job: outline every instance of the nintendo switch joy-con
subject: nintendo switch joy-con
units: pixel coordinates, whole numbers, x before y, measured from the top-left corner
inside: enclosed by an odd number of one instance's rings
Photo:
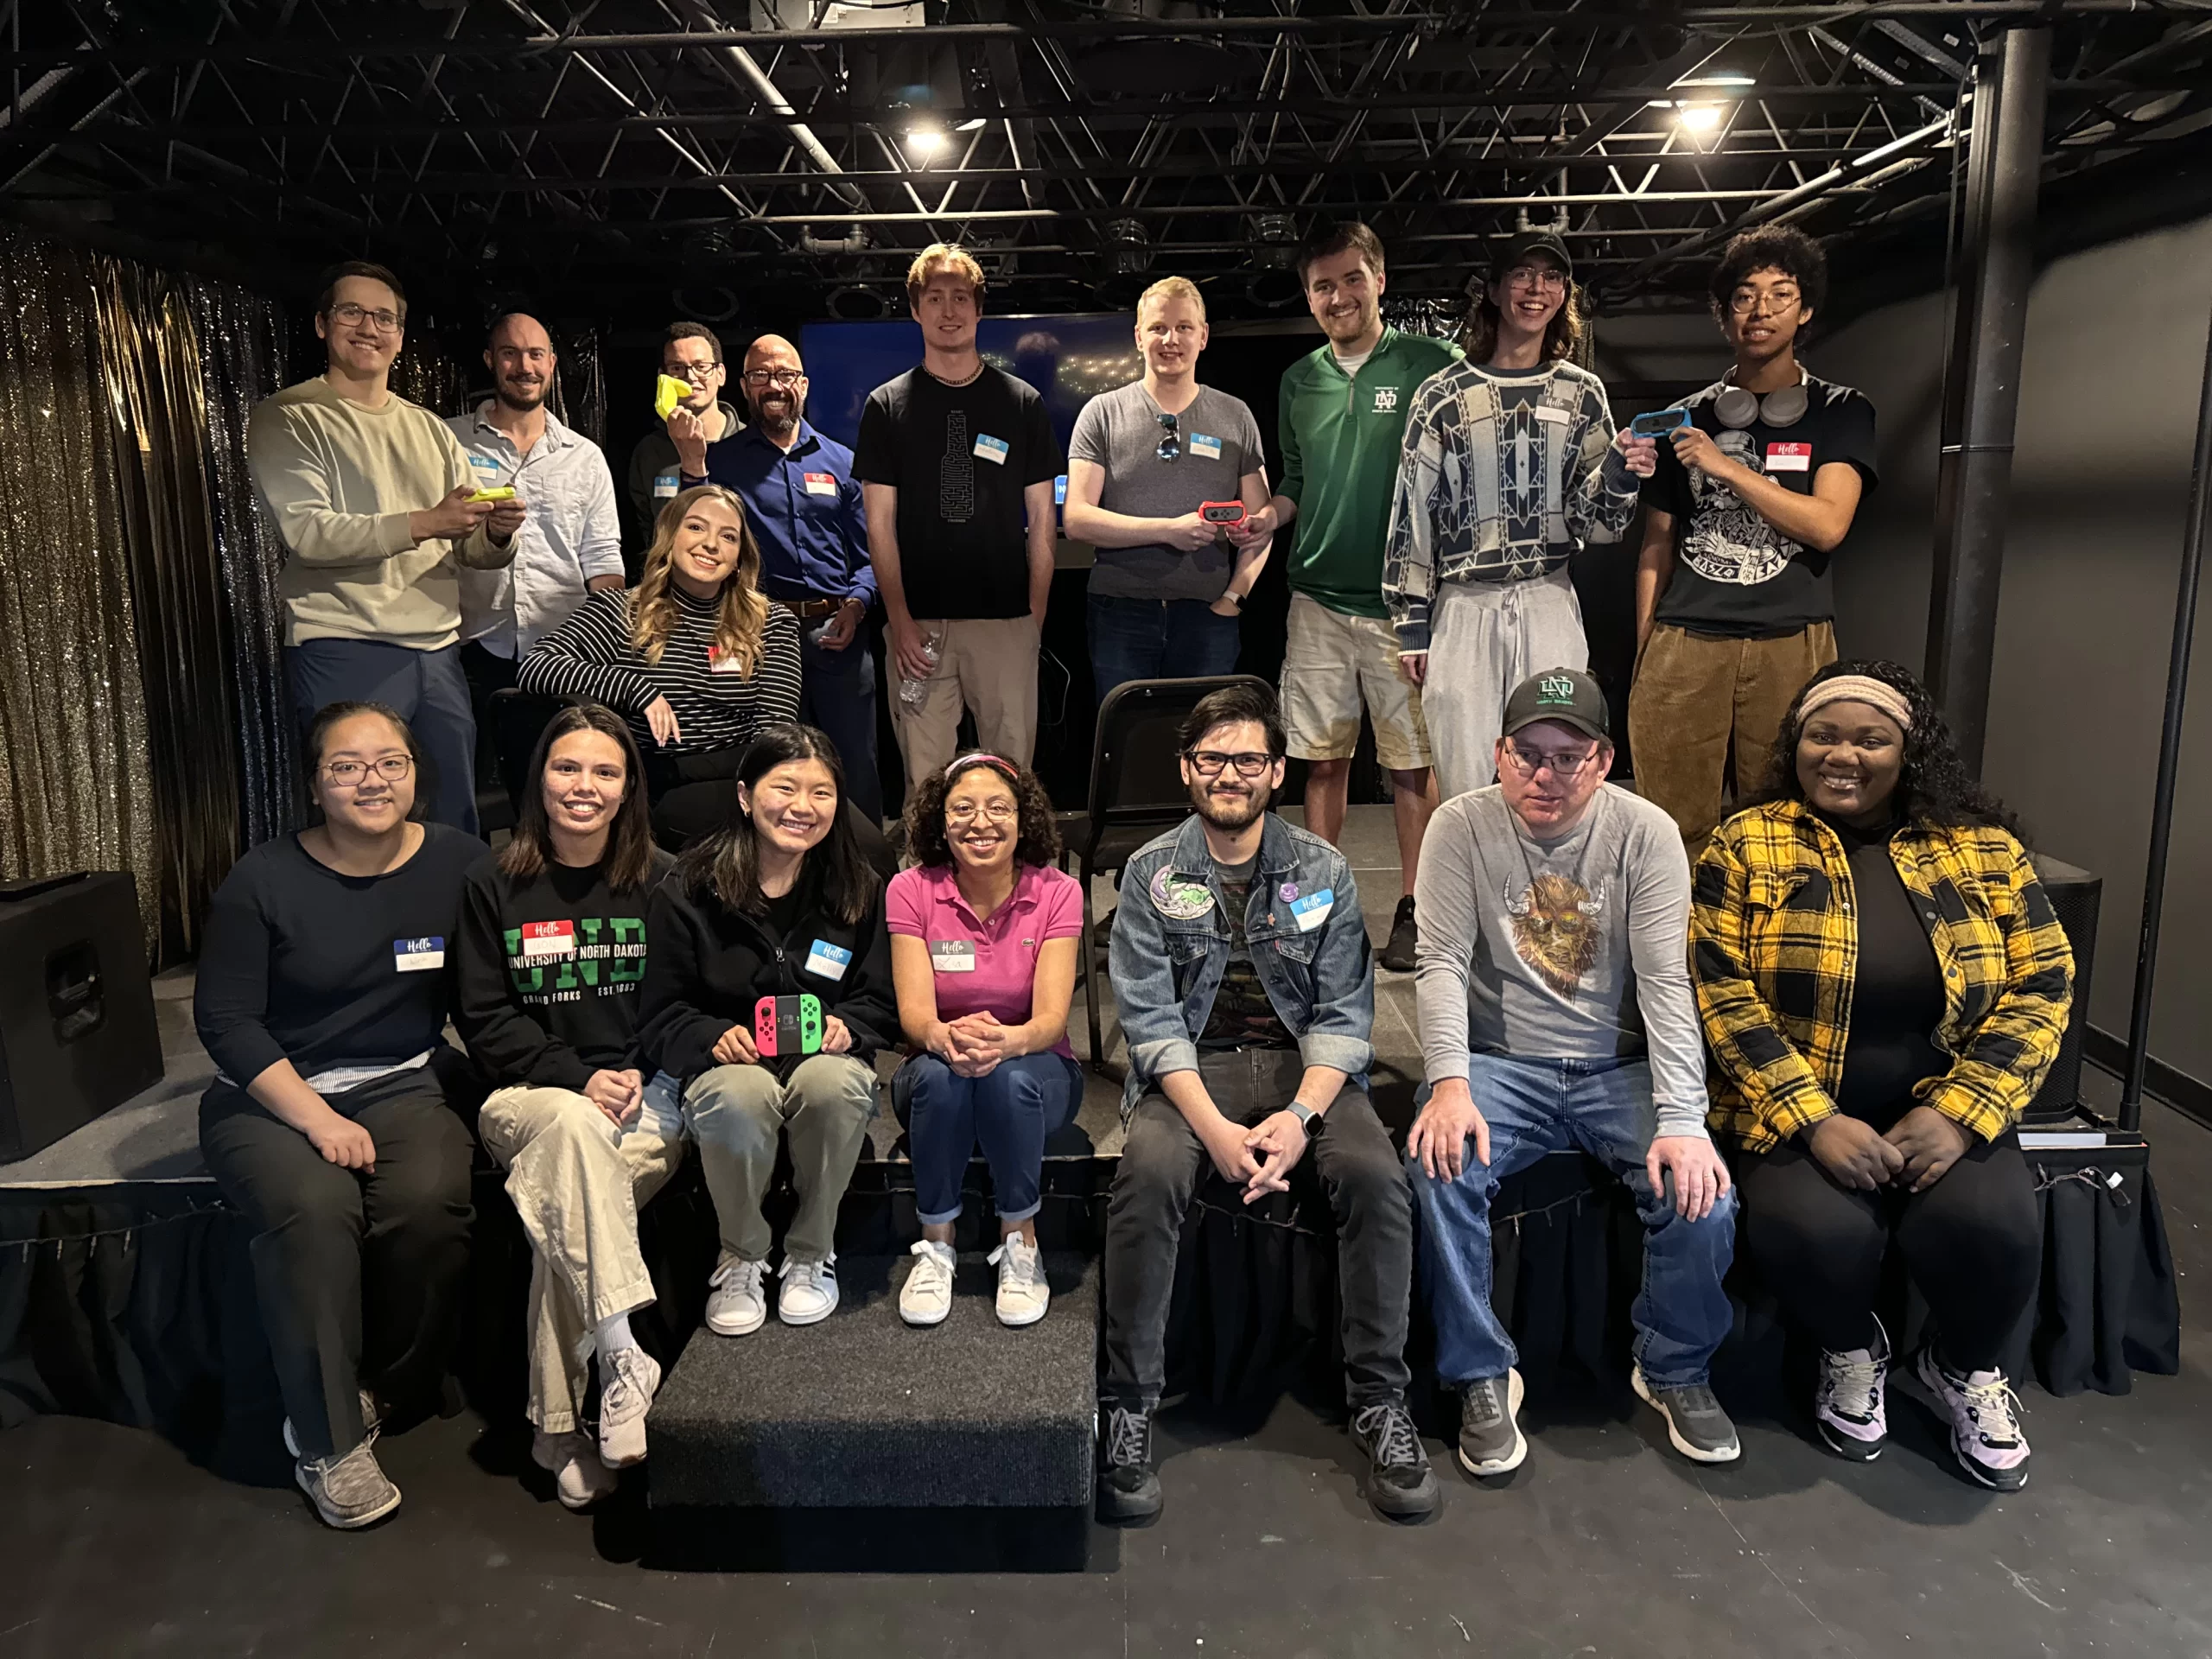
[[[754,1016],[755,1048],[764,1058],[812,1055],[821,1051],[824,1028],[823,1014],[820,1000],[809,993],[797,995],[765,996],[757,1001]]]

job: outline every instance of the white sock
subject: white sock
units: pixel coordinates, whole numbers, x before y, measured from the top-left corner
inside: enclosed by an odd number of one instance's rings
[[[619,1350],[638,1346],[626,1312],[598,1324],[596,1333],[598,1351],[602,1357],[607,1357]]]

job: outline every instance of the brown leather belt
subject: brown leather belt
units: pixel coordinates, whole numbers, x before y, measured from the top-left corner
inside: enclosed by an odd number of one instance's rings
[[[790,611],[800,620],[812,620],[830,616],[841,610],[843,601],[824,598],[799,601],[778,600],[774,601]]]

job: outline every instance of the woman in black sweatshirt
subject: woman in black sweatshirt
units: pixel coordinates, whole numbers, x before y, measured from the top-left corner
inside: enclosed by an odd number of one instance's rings
[[[759,1328],[767,1315],[764,1277],[772,1238],[760,1206],[774,1167],[779,1134],[788,1141],[800,1208],[785,1239],[778,1311],[785,1325],[813,1324],[835,1311],[834,1236],[837,1211],[876,1103],[873,1056],[898,1031],[880,880],[857,842],[835,746],[813,727],[787,724],[761,734],[737,772],[736,814],[721,833],[694,846],[654,894],[647,921],[654,944],[645,990],[645,1052],[661,1069],[684,1084],[684,1111],[718,1214],[722,1249],[711,1281],[705,1319],[718,1334],[740,1337]],[[819,1033],[776,1021],[781,998],[788,1013],[802,996],[819,1004]]]
[[[621,716],[596,703],[563,708],[544,728],[533,754],[517,827],[506,848],[480,859],[468,876],[460,925],[458,1029],[495,1086],[479,1117],[482,1141],[507,1173],[506,1187],[531,1243],[530,1416],[535,1461],[555,1475],[559,1500],[576,1510],[613,1491],[617,1469],[645,1458],[645,1414],[658,1385],[659,1366],[635,1341],[627,1316],[655,1300],[638,1240],[638,1210],[682,1163],[683,1135],[673,1084],[645,1074],[637,1039],[639,993],[646,966],[646,899],[673,861],[653,846],[637,748]],[[601,1392],[597,1440],[580,1431],[590,1353],[599,1357]]]
[[[200,1102],[200,1149],[223,1197],[248,1220],[258,1300],[287,1414],[285,1436],[299,1484],[333,1528],[364,1527],[397,1510],[402,1494],[383,1474],[372,1449],[383,1401],[404,1408],[428,1402],[441,1384],[455,1328],[471,1221],[471,1135],[457,1111],[474,1093],[467,1060],[443,1042],[451,982],[448,954],[465,874],[483,843],[452,828],[413,822],[420,753],[410,728],[387,706],[349,700],[322,708],[305,739],[311,791],[326,821],[257,846],[236,863],[212,902],[196,976],[194,1024],[219,1072]]]

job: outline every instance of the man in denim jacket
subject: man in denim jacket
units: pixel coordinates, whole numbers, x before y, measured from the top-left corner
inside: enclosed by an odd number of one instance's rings
[[[1111,978],[1133,1063],[1122,1106],[1128,1134],[1112,1188],[1105,1251],[1107,1379],[1099,1491],[1103,1518],[1139,1521],[1157,1514],[1162,1500],[1150,1452],[1151,1419],[1164,1388],[1164,1334],[1182,1226],[1207,1160],[1249,1203],[1283,1191],[1308,1150],[1338,1224],[1340,1286],[1351,1434],[1371,1461],[1368,1499],[1386,1516],[1425,1516],[1437,1504],[1437,1485],[1404,1401],[1412,1255],[1412,1200],[1396,1155],[1365,1091],[1375,988],[1369,940],[1350,865],[1332,845],[1265,810],[1284,778],[1286,741],[1272,692],[1241,684],[1204,698],[1181,728],[1182,769],[1196,814],[1137,853],[1126,868],[1111,943]]]

